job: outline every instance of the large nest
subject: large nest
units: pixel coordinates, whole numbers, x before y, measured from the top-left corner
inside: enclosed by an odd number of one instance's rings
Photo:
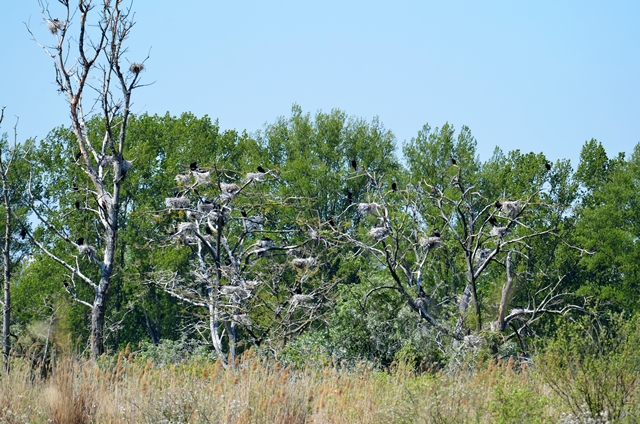
[[[54,19],[52,20],[48,20],[47,19],[46,24],[49,30],[50,30],[52,34],[55,34],[64,27],[64,23],[58,19]]]
[[[359,203],[358,205],[358,209],[359,213],[364,214],[368,214],[376,216],[380,216],[383,212],[383,208],[380,204],[373,202],[369,202],[371,203]]]
[[[245,180],[248,182],[263,182],[266,175],[266,173],[258,172],[250,172],[246,174],[246,176]]]
[[[315,299],[312,295],[298,294],[294,294],[289,302],[293,305],[306,304],[311,302]]]
[[[245,299],[251,296],[250,292],[242,287],[238,286],[229,285],[225,285],[220,288],[220,293],[226,296],[233,297],[240,299]]]
[[[265,249],[270,248],[274,246],[274,241],[270,239],[266,238],[263,238],[265,239],[258,240],[256,244],[258,248],[262,248]]]
[[[173,179],[180,185],[187,185],[189,184],[191,180],[190,175],[186,174],[179,174]]]
[[[113,165],[114,161],[114,157],[111,155],[103,155],[100,160],[99,165],[99,166],[106,167]]]
[[[258,215],[254,215],[254,216],[249,217],[245,220],[246,230],[250,232],[255,230],[259,228],[259,227],[264,221],[264,217]]]
[[[373,227],[369,232],[369,236],[373,237],[376,241],[380,241],[384,239],[389,235],[390,231],[388,227],[384,226],[379,226],[381,227]]]
[[[184,197],[167,197],[169,198],[165,198],[165,205],[169,208],[177,210],[186,209],[190,208],[190,202],[188,198]]]
[[[191,232],[196,232],[198,228],[197,224],[193,222],[183,222],[178,224],[178,233]]]
[[[303,269],[310,268],[315,266],[317,262],[315,258],[314,257],[311,257],[307,258],[296,258],[292,260],[292,265],[297,268],[299,269]]]
[[[503,214],[513,217],[517,216],[520,211],[520,202],[518,201],[513,201],[509,200],[507,201],[503,201],[501,210],[505,213]]]
[[[420,237],[419,242],[420,246],[427,248],[434,248],[440,245],[441,241],[441,237],[432,236],[428,236],[430,237]]]
[[[233,183],[220,183],[220,187],[222,194],[224,197],[231,198],[235,196],[240,190],[240,188],[237,184]]]
[[[195,170],[197,171],[192,171],[192,174],[196,183],[197,184],[202,185],[210,183],[211,173],[210,171],[199,171]]]
[[[199,203],[197,207],[199,212],[204,213],[202,214],[207,214],[215,210],[219,210],[219,206],[215,203],[203,202],[204,203]]]
[[[481,264],[485,262],[493,251],[492,249],[482,248],[477,251],[475,259],[477,263]]]
[[[146,68],[145,67],[144,63],[140,63],[134,62],[130,65],[129,71],[137,75],[142,71]]]
[[[507,234],[508,230],[508,228],[506,227],[504,227],[494,226],[491,231],[491,235],[497,237],[501,239]]]
[[[95,247],[87,244],[85,244],[78,246],[79,253],[82,254],[93,260],[94,259],[97,252]]]

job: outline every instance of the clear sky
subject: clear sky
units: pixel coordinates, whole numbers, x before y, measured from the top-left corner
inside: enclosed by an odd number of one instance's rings
[[[383,1],[245,1],[223,2],[199,0],[176,1],[156,0],[133,0],[137,23],[129,41],[129,61],[140,61],[152,50],[143,79],[154,84],[134,92],[134,111],[177,115],[186,111],[217,118],[222,128],[255,131],[283,116],[289,116],[292,104],[298,103],[305,112],[328,111],[335,108],[368,120],[376,116],[397,136],[399,144],[411,139],[426,122],[435,128],[448,121],[457,128],[467,124],[476,138],[481,159],[487,159],[495,149],[543,152],[551,159],[568,158],[575,164],[582,146],[587,139],[598,138],[612,157],[620,151],[630,152],[640,140],[640,2],[635,0],[593,1]],[[42,41],[47,41],[47,31],[36,0],[4,0],[0,5],[0,105],[8,106],[2,132],[10,132],[19,115],[19,138],[44,137],[50,129],[69,122],[65,98],[56,92],[52,62],[32,40],[24,25],[28,22]],[[51,10],[59,10],[60,4],[51,0]]]

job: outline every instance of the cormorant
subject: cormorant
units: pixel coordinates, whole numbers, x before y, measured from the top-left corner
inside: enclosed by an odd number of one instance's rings
[[[27,234],[27,230],[24,228],[22,228],[20,233],[21,239],[24,239],[25,238]]]
[[[397,183],[395,182],[393,182],[391,188],[392,186],[392,189],[394,192],[397,191]]]
[[[548,162],[546,162],[545,165],[545,167],[547,171],[551,170],[551,164]]]
[[[265,173],[266,172],[264,168],[262,166],[258,166],[257,168],[258,172],[263,173]]]
[[[456,159],[452,158],[454,157],[452,156],[451,155],[449,159],[452,165],[456,165],[457,163]]]
[[[207,235],[212,235],[212,231],[210,227],[208,225],[206,226],[205,227],[205,231]]]
[[[190,163],[190,170],[192,171],[196,171],[198,169],[197,164],[197,162],[195,161]]]
[[[75,207],[76,209],[80,209],[80,202],[78,201],[75,202]]]
[[[441,237],[441,235],[438,229],[434,229],[431,235],[431,237]]]
[[[495,208],[497,209],[501,209],[502,208],[502,204],[499,200],[495,200],[497,201],[494,203]]]
[[[74,191],[78,191],[79,189],[76,183],[74,182],[72,185],[73,192]]]
[[[498,223],[494,216],[490,217],[488,221],[489,221],[490,224],[494,226],[498,226]]]
[[[353,193],[350,191],[348,191],[347,194],[347,199],[350,205],[352,203],[353,197]]]
[[[78,238],[77,243],[79,245],[83,245],[84,243],[84,239],[85,238],[82,237]]]
[[[241,213],[242,217],[246,218],[247,217],[247,213],[244,208],[242,210],[241,208]]]
[[[351,167],[355,170],[357,170],[357,161],[354,159],[352,159],[351,162]]]

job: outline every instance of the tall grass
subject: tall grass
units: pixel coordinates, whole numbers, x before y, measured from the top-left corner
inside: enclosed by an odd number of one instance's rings
[[[415,374],[406,366],[400,365],[390,372],[376,371],[365,365],[342,369],[334,367],[291,369],[250,354],[244,356],[234,369],[225,369],[220,362],[196,361],[175,365],[158,366],[151,360],[141,361],[126,351],[117,356],[96,362],[72,358],[61,358],[48,379],[44,380],[34,374],[26,364],[15,360],[10,376],[2,376],[0,382],[0,422],[18,423],[260,423],[537,423],[566,421],[570,410],[556,394],[539,377],[539,372],[509,363],[492,363],[472,370],[462,370],[455,374]]]

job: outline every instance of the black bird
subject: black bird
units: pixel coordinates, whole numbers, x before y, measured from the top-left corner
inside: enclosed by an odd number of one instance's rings
[[[24,239],[26,237],[27,233],[26,229],[24,228],[22,228],[20,233],[21,239]]]
[[[195,161],[190,163],[190,170],[192,171],[196,171],[198,169],[197,164],[197,162]]]
[[[82,237],[78,238],[77,243],[79,245],[83,245],[84,243],[84,239],[85,238]]]
[[[488,221],[491,225],[496,226],[498,226],[498,223],[494,216],[490,217]]]
[[[74,191],[78,191],[79,189],[76,183],[74,182],[72,185],[73,192]]]
[[[548,162],[546,162],[545,165],[545,167],[547,171],[551,170],[551,164]]]
[[[75,202],[75,207],[76,209],[80,209],[80,202],[78,201]]]
[[[77,152],[75,155],[75,161],[78,161],[81,156],[81,152]]]
[[[63,280],[63,284],[67,289],[69,286],[68,282],[67,280]]]
[[[441,235],[438,229],[434,229],[431,235],[431,237],[441,237]]]
[[[456,165],[457,163],[456,159],[452,158],[454,157],[452,156],[451,155],[449,159],[452,165]]]
[[[351,167],[355,170],[357,170],[357,161],[354,159],[352,159],[351,162]]]
[[[210,227],[208,225],[206,226],[205,227],[205,231],[207,235],[212,235],[212,231]]]
[[[247,213],[243,207],[241,210],[241,213],[242,217],[246,218],[247,217]]]
[[[335,228],[335,224],[334,217],[331,217],[328,222],[329,226],[333,228]]]
[[[497,201],[494,203],[495,208],[497,209],[501,209],[502,208],[502,204],[499,200],[495,200]]]
[[[393,182],[391,188],[392,186],[392,189],[394,192],[397,191],[397,183],[395,182]]]
[[[347,192],[347,197],[349,204],[351,204],[353,199],[353,193],[350,191]]]
[[[298,284],[294,289],[294,294],[302,294],[302,291],[301,284]]]
[[[266,172],[264,168],[262,166],[258,166],[257,168],[258,172],[263,173],[265,173]]]

